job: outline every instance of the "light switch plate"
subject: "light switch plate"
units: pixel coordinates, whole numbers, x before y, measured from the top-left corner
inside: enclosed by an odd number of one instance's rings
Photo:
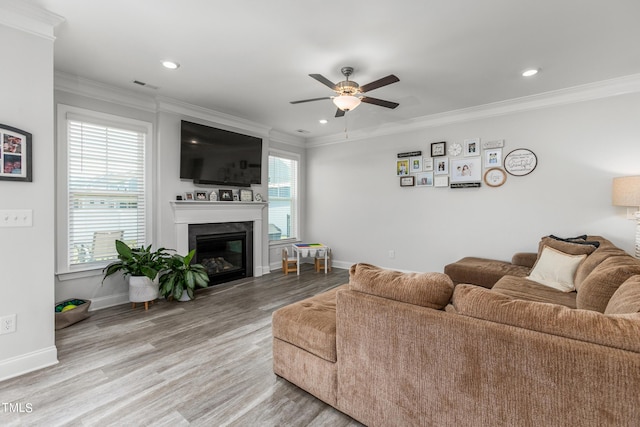
[[[33,211],[29,209],[23,210],[0,210],[0,227],[32,227],[32,221]]]

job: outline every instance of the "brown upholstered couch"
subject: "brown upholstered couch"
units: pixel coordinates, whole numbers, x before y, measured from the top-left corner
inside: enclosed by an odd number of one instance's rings
[[[278,310],[273,315],[273,342],[274,372],[343,412],[369,426],[399,426],[412,425],[435,426],[636,426],[640,422],[640,262],[604,239],[589,237],[600,242],[597,249],[587,249],[541,240],[539,255],[523,255],[531,261],[515,276],[502,276],[493,282],[493,287],[454,283],[447,275],[439,273],[407,274],[382,269],[366,264],[358,264],[351,267],[349,284]],[[590,252],[581,258],[574,276],[576,291],[560,292],[525,278],[531,271],[532,261],[539,259],[544,246],[561,247],[566,251]],[[500,269],[509,270],[509,266],[499,265]]]

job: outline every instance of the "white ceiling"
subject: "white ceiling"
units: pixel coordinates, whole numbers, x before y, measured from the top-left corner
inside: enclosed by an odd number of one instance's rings
[[[321,74],[334,82],[341,81],[340,67],[354,66],[353,80],[362,85],[392,73],[399,77],[400,82],[372,91],[367,95],[401,103],[395,110],[364,104],[347,114],[349,131],[358,130],[464,108],[640,73],[640,57],[638,53],[640,0],[398,0],[391,2],[364,0],[311,2],[298,0],[122,0],[96,1],[76,0],[27,0],[67,19],[56,29],[55,66],[57,71],[142,93],[167,97],[264,124],[284,133],[307,137],[318,137],[343,132],[346,118],[334,118],[335,108],[330,100],[291,105],[289,101],[333,95],[330,89],[307,76],[312,73]],[[177,71],[164,70],[159,61],[169,58],[182,64]],[[525,79],[519,74],[531,66],[542,70],[536,77]],[[155,89],[136,86],[134,79],[159,87]],[[330,120],[325,126],[318,122],[323,118]]]

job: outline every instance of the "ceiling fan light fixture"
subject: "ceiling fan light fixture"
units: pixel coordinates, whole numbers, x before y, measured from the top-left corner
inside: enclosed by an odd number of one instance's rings
[[[343,111],[350,111],[356,108],[361,102],[360,98],[350,95],[341,95],[333,98],[333,102],[336,106],[338,108]]]

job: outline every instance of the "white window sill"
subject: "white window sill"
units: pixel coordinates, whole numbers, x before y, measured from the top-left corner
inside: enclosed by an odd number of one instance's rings
[[[92,268],[83,270],[75,271],[60,272],[56,273],[58,280],[63,281],[73,280],[78,279],[97,276],[102,276],[104,267],[102,266],[97,266]]]

